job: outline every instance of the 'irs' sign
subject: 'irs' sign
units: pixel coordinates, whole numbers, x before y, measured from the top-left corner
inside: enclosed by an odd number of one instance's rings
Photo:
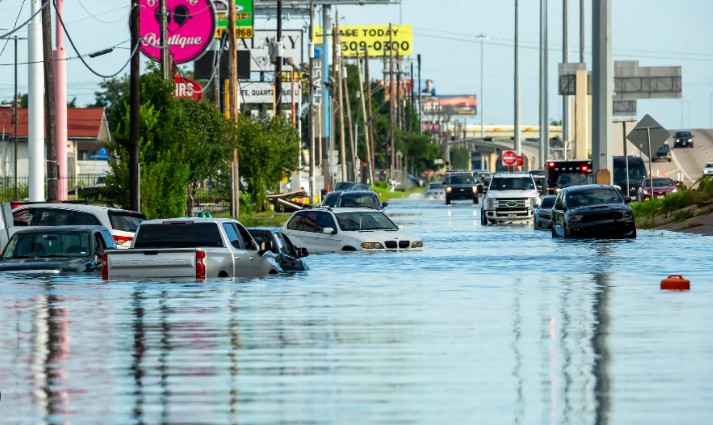
[[[203,88],[200,84],[194,81],[176,74],[174,78],[175,86],[174,93],[174,97],[181,98],[188,98],[197,100],[201,99],[203,94],[202,92]]]

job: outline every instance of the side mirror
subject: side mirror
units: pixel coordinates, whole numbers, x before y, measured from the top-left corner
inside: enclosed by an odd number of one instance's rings
[[[628,204],[635,201],[635,198],[631,196],[626,196],[625,199],[625,203]]]
[[[381,205],[382,208],[386,208],[389,204],[388,202],[382,202]]]
[[[300,258],[306,257],[309,255],[308,250],[307,248],[301,247],[297,247],[296,250],[297,257]]]
[[[324,227],[322,233],[325,234],[336,234],[336,230],[334,228],[328,227]]]

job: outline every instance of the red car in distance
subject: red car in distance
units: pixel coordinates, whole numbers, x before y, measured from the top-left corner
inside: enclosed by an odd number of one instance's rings
[[[643,179],[642,185],[638,188],[637,199],[640,202],[654,197],[659,198],[663,198],[666,194],[678,192],[675,182],[670,177],[658,176],[653,178],[651,182],[648,178]]]

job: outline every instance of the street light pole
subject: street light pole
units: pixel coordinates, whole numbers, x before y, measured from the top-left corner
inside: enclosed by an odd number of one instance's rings
[[[477,38],[480,42],[481,46],[480,50],[481,58],[480,62],[481,68],[480,77],[480,100],[478,105],[479,109],[478,113],[480,116],[480,135],[481,141],[484,137],[484,117],[483,112],[484,86],[483,82],[484,78],[484,41],[489,38],[484,34],[480,33]]]

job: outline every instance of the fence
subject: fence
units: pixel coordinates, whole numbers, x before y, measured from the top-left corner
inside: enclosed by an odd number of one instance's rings
[[[69,200],[92,199],[103,199],[112,198],[108,192],[104,184],[104,174],[80,174],[63,179],[67,182]],[[26,199],[29,194],[29,176],[17,176],[17,178],[11,176],[9,177],[0,177],[0,201],[5,201]],[[45,199],[48,195],[48,182],[46,179],[44,189]]]

